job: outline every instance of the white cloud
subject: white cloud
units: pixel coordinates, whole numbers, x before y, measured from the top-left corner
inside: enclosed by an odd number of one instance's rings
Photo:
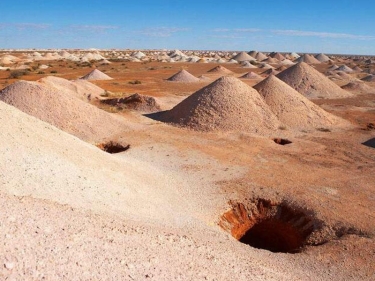
[[[216,28],[211,31],[216,32],[227,32],[231,31],[231,29],[225,28]]]
[[[212,35],[209,37],[216,38],[221,38],[236,39],[242,39],[247,37],[236,35]]]
[[[52,26],[50,24],[40,23],[0,23],[0,29],[13,28],[15,28],[19,30],[39,29],[46,29]]]
[[[107,25],[71,25],[70,24],[69,29],[74,30],[90,32],[97,33],[103,33],[109,30],[114,30],[119,28],[119,26]]]
[[[169,27],[157,27],[153,28],[148,28],[137,31],[134,32],[137,33],[147,36],[152,37],[169,37],[176,33],[189,31],[191,29],[187,28]]]
[[[263,30],[256,28],[239,28],[237,29],[233,29],[233,31],[238,32],[259,32]]]
[[[257,32],[262,31],[261,29],[257,28],[237,28],[233,29],[225,28],[216,28],[211,31],[213,32]]]
[[[360,35],[341,33],[320,32],[309,31],[293,30],[271,30],[272,33],[279,35],[293,36],[304,37],[316,37],[323,38],[344,39],[350,39],[367,40],[371,40],[375,39],[375,36],[370,36]]]

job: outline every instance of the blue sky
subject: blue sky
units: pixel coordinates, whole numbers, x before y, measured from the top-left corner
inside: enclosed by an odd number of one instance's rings
[[[235,50],[287,51],[362,54],[375,55],[375,0],[340,1],[324,0],[277,1],[265,0],[215,0],[185,1],[153,0],[122,1],[118,0],[14,0],[10,1],[0,1],[0,48],[83,48],[182,49]]]

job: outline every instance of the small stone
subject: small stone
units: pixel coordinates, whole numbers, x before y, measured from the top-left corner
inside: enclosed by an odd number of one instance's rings
[[[12,270],[14,268],[15,264],[14,262],[7,261],[4,263],[4,267],[9,270]]]

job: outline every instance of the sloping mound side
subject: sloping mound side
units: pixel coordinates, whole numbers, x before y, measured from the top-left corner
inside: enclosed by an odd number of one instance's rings
[[[82,101],[73,96],[65,94],[64,92],[59,91],[52,87],[36,82],[18,81],[0,91],[0,100],[13,106],[28,114],[53,125],[61,129],[86,141],[95,142],[109,138],[113,135],[118,134],[126,129],[125,125],[117,116],[113,116],[106,112],[99,109],[92,105]]]
[[[368,85],[364,82],[360,81],[353,81],[341,87],[345,90],[351,91],[357,93],[375,93],[375,88],[372,87]]]
[[[96,99],[100,99],[101,97],[100,95],[106,92],[101,88],[97,86],[86,80],[79,79],[72,81],[62,78],[53,76],[49,76],[43,78],[37,81],[39,82],[52,87],[60,91],[65,92],[85,101],[88,101]]]
[[[245,74],[240,77],[240,78],[247,79],[263,79],[263,77],[253,72],[249,72]]]
[[[371,82],[375,82],[375,75],[370,74],[370,75],[367,76],[361,79],[362,81]]]
[[[166,202],[172,203],[173,198],[178,198],[173,189],[167,190],[171,180],[152,166],[133,158],[127,159],[117,159],[95,147],[44,122],[0,101],[0,129],[1,133],[0,144],[0,163],[4,164],[0,170],[1,186],[2,191],[18,195],[44,199],[77,208],[82,208],[102,213],[109,213],[139,220],[141,219],[168,220],[175,215],[169,209],[165,207]],[[180,204],[173,203],[177,208]],[[182,215],[181,211],[178,216]]]
[[[299,92],[300,93],[309,98],[339,98],[348,97],[352,96],[352,94],[342,89],[328,78],[315,69],[304,62],[300,62],[278,74],[277,77]]]
[[[203,131],[221,130],[226,131],[242,131],[260,133],[269,130],[276,130],[280,124],[274,115],[256,91],[238,79],[233,77],[222,77],[196,92],[168,111],[162,113],[156,118],[162,121],[192,128],[196,130]]]
[[[182,82],[188,82],[186,83],[193,82],[199,82],[200,80],[200,79],[196,77],[187,71],[183,69],[166,80],[169,80],[167,81]]]
[[[266,103],[281,122],[292,128],[301,129],[308,129],[324,127],[329,127],[348,124],[345,121],[327,112],[307,99],[288,85],[273,75],[270,76],[253,87],[264,97]]]
[[[222,66],[217,66],[213,68],[208,71],[208,72],[212,73],[225,74],[232,74],[233,72],[226,68]]]
[[[114,78],[112,78],[106,74],[97,69],[95,69],[93,70],[84,76],[79,79],[88,80],[110,80]]]

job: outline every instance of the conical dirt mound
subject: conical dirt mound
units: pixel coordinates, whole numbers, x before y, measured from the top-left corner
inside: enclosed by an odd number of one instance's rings
[[[263,77],[253,72],[249,72],[245,74],[240,77],[240,78],[245,79],[263,79]]]
[[[276,75],[280,72],[276,70],[271,68],[272,69],[267,69],[267,70],[261,73],[261,74],[270,75]]]
[[[253,87],[264,97],[266,103],[281,122],[294,129],[308,129],[324,127],[328,127],[346,124],[345,121],[327,112],[307,99],[288,85],[273,75],[270,76]]]
[[[340,66],[337,70],[340,71],[342,71],[348,73],[354,72],[352,71],[354,70],[349,67],[345,65]]]
[[[258,52],[255,57],[258,61],[261,61],[268,58],[266,55],[261,52]]]
[[[85,101],[89,101],[97,99],[101,99],[100,95],[106,92],[101,88],[86,80],[79,79],[72,81],[62,78],[53,76],[49,76],[43,78],[37,81],[44,84],[55,88],[60,91],[68,93],[80,99]]]
[[[295,61],[300,62],[304,62],[308,64],[320,64],[321,62],[314,57],[308,54],[304,54],[304,55],[300,57]]]
[[[351,96],[351,94],[342,89],[328,78],[307,64],[303,62],[301,62],[285,70],[277,75],[277,77],[299,92],[300,93],[309,98],[340,98],[347,97]]]
[[[280,123],[265,103],[259,94],[252,88],[238,79],[233,77],[222,77],[209,85],[196,92],[187,98],[170,110],[162,113],[156,118],[162,121],[188,127],[201,131],[211,131],[215,130],[230,131],[242,131],[256,133],[260,133],[277,129]]]
[[[251,61],[256,59],[254,58],[245,52],[240,52],[240,53],[233,57],[232,59],[233,59],[239,62],[246,61]]]
[[[213,68],[208,71],[210,73],[224,74],[232,74],[233,72],[226,68],[222,66],[217,66]]]
[[[353,81],[341,87],[345,90],[351,91],[351,92],[359,94],[375,93],[375,88],[372,87],[368,85],[364,82],[360,81]]]
[[[256,66],[252,64],[248,61],[245,61],[241,63],[241,66],[244,68],[258,68]]]
[[[187,83],[192,82],[199,82],[200,80],[200,79],[196,77],[187,71],[183,69],[166,80],[169,80],[167,81],[179,82],[183,82]]]
[[[114,78],[112,78],[106,74],[97,69],[94,69],[89,73],[79,79],[88,80],[110,80]]]
[[[269,57],[274,58],[280,61],[284,60],[285,58],[286,60],[285,56],[284,56],[278,52],[274,52],[270,54]]]
[[[19,81],[12,84],[0,91],[0,100],[11,105],[28,114],[53,125],[58,128],[89,142],[97,142],[106,139],[127,129],[122,121],[104,111],[73,96],[41,83],[24,81]]]
[[[330,58],[324,54],[321,53],[315,56],[315,57],[318,61],[323,62],[331,61],[330,60]]]

